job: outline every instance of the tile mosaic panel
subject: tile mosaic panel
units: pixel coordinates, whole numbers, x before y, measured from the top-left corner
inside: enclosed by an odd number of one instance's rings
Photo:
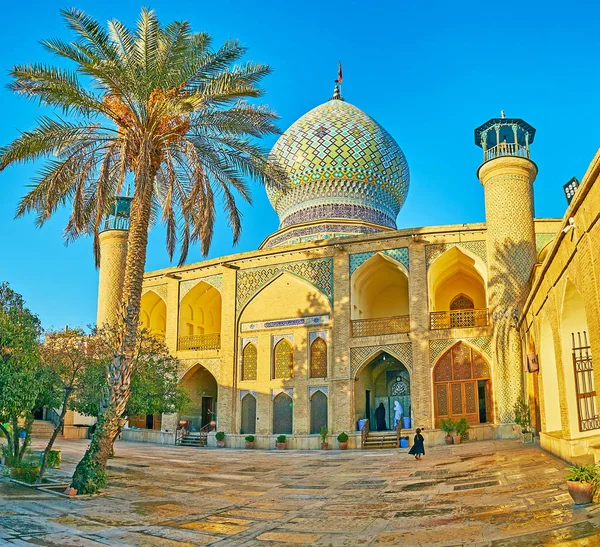
[[[554,238],[555,234],[553,233],[538,233],[535,235],[536,239],[536,253],[538,253]]]
[[[215,274],[215,275],[199,278],[181,281],[179,285],[179,297],[180,303],[189,291],[199,283],[202,282],[209,284],[220,292],[222,292],[222,274]]]
[[[408,271],[409,269],[409,259],[408,250],[407,246],[402,248],[392,249],[386,250],[349,254],[350,268],[350,276],[364,263],[373,256],[379,252],[387,255],[405,266]]]
[[[376,346],[356,347],[350,349],[350,376],[355,377],[356,373],[362,365],[369,361],[376,355],[382,351],[384,351],[397,358],[410,372],[413,368],[412,353],[412,342]]]
[[[485,239],[474,241],[458,242],[426,245],[426,266],[429,267],[433,261],[446,251],[451,248],[456,246],[460,249],[466,250],[474,254],[483,260],[484,264],[487,264],[487,252]]]
[[[240,330],[244,332],[273,329],[279,328],[303,326],[316,326],[328,324],[330,320],[330,314],[325,315],[294,318],[263,322],[241,323]]]

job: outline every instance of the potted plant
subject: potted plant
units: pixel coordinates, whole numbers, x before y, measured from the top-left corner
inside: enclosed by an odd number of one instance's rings
[[[459,421],[455,423],[455,429],[457,434],[457,439],[454,440],[456,444],[456,440],[458,439],[458,443],[468,440],[468,430],[470,429],[470,425],[465,417],[461,417]]]
[[[254,448],[254,443],[255,439],[254,435],[249,435],[245,437],[245,448],[250,449]]]
[[[446,433],[445,441],[447,445],[455,443],[452,434],[455,430],[455,424],[451,419],[446,420],[442,419],[439,424],[441,429]]]
[[[522,396],[518,398],[518,399],[513,408],[515,422],[521,429],[521,443],[528,444],[533,442],[533,433],[529,430],[530,424],[530,407]]]
[[[322,426],[320,430],[321,445],[321,449],[323,450],[327,450],[328,449],[328,445],[327,440],[328,430],[327,426]]]
[[[568,472],[566,478],[568,491],[576,505],[591,503],[597,483],[600,477],[598,468],[594,465],[590,464],[584,465],[575,465],[567,469]]]
[[[277,449],[281,450],[285,450],[286,448],[286,436],[284,435],[278,435],[276,439],[276,445]]]
[[[343,432],[338,435],[337,439],[339,444],[339,450],[343,450],[347,449],[349,436],[344,432]]]
[[[216,442],[217,448],[221,448],[225,447],[225,433],[223,432],[217,432],[215,435]]]

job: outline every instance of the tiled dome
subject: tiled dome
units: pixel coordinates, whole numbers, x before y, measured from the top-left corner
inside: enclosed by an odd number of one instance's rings
[[[353,233],[352,220],[363,225],[359,232],[377,231],[377,226],[395,229],[397,216],[407,196],[409,184],[409,171],[405,156],[393,137],[373,119],[356,107],[341,99],[333,99],[308,112],[292,125],[279,139],[272,150],[271,156],[287,173],[287,188],[267,187],[268,196],[280,219],[280,230],[293,226],[320,221],[343,221],[347,227],[341,232]]]

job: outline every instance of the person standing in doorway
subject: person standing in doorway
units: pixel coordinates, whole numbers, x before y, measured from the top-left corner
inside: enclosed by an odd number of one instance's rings
[[[387,429],[386,424],[385,416],[386,414],[386,410],[384,404],[380,403],[375,412],[376,424],[377,431],[383,431]]]
[[[408,454],[414,455],[416,460],[420,461],[422,459],[421,456],[425,454],[424,445],[424,438],[421,434],[421,428],[416,428],[416,434],[414,438],[414,442]]]

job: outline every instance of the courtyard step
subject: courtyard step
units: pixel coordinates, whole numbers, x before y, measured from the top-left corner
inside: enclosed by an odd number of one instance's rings
[[[194,433],[189,433],[185,435],[182,439],[180,443],[181,446],[192,447],[203,447],[207,445],[207,441],[206,436],[201,434],[197,432],[192,432]]]
[[[50,439],[54,430],[54,425],[52,422],[43,420],[34,420],[32,428],[31,433],[32,438],[39,438]]]
[[[364,449],[372,449],[397,448],[397,440],[395,432],[377,431],[370,431],[366,437]]]

